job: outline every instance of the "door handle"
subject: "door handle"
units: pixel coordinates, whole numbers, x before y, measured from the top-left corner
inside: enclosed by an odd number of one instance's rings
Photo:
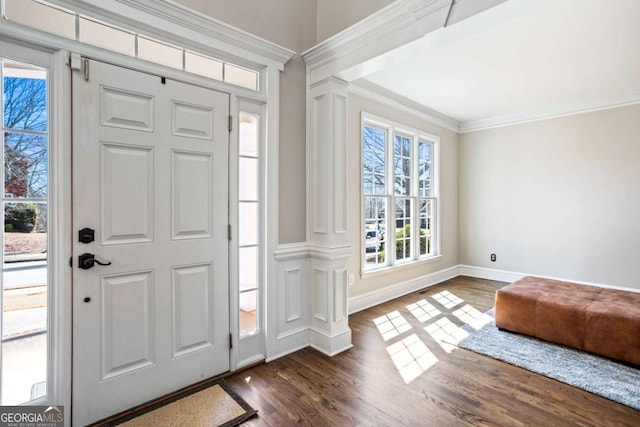
[[[108,266],[112,264],[111,262],[104,263],[95,259],[95,255],[90,253],[85,253],[78,256],[79,261],[79,268],[84,269],[89,269],[93,268],[95,264],[103,266]]]

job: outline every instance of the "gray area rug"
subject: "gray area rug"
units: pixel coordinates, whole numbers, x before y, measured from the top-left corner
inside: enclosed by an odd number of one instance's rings
[[[467,325],[462,328],[470,335],[455,345],[476,352],[546,376],[631,407],[640,410],[640,370],[605,358],[519,334],[501,331],[491,321],[478,331]],[[486,313],[493,318],[493,310]]]

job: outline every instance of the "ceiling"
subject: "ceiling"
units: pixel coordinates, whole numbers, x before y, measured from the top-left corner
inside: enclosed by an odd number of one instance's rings
[[[379,72],[366,76],[365,80],[460,122],[460,130],[487,127],[491,124],[523,121],[587,110],[640,102],[640,0],[509,0],[504,3],[449,27],[432,32],[409,46],[411,59],[397,62]]]

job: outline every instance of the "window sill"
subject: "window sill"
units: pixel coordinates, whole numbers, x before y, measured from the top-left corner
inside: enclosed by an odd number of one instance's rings
[[[438,261],[444,256],[440,254],[431,257],[401,264],[393,266],[387,266],[379,268],[363,271],[360,272],[360,278],[364,280],[373,277],[382,276],[388,274],[393,273],[426,264]]]

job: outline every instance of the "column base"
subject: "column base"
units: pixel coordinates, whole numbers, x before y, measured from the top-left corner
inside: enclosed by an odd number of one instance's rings
[[[351,342],[351,331],[348,327],[347,330],[332,336],[327,335],[324,331],[316,330],[318,329],[310,328],[310,346],[323,353],[331,357],[349,349],[353,346]]]

